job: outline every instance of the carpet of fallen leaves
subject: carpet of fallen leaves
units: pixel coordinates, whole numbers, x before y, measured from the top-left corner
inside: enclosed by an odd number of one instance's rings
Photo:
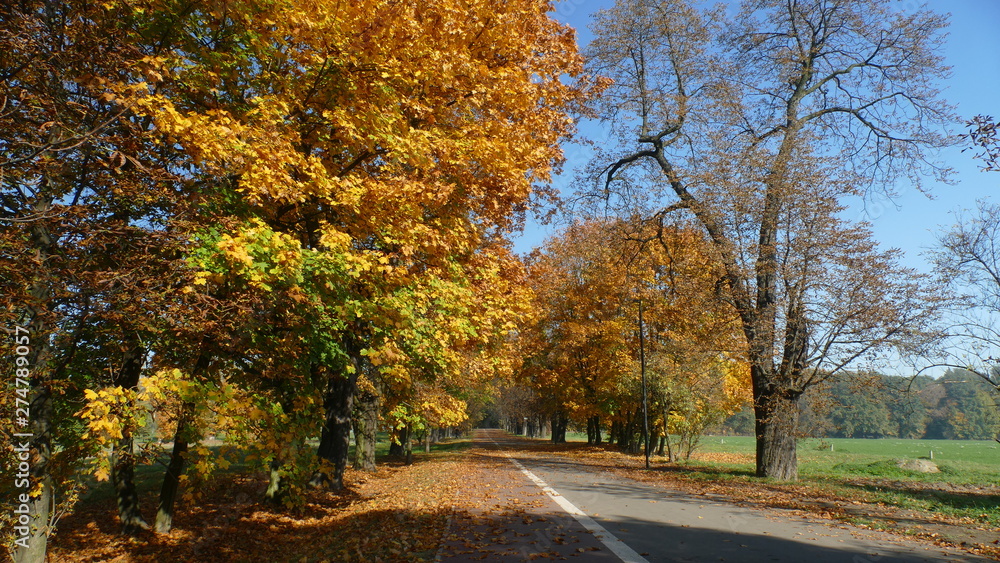
[[[543,500],[540,490],[525,482],[521,491],[511,490],[511,463],[499,452],[477,447],[465,451],[418,456],[414,464],[383,463],[375,474],[348,470],[344,492],[310,491],[303,509],[291,511],[262,502],[265,479],[227,476],[206,487],[200,499],[180,502],[170,535],[144,533],[136,537],[120,537],[114,499],[84,502],[62,519],[50,545],[51,561],[68,563],[181,561],[204,562],[292,562],[313,563],[350,561],[377,562],[432,561],[440,554],[471,562],[510,554],[518,560],[590,557],[593,539],[570,535],[558,516],[538,512]],[[655,463],[651,471],[643,470],[643,459],[606,447],[566,444],[556,446],[537,440],[519,440],[518,457],[569,458],[599,473],[606,471],[627,478],[693,494],[720,496],[741,504],[787,509],[803,515],[853,522],[922,538],[939,545],[953,545],[1000,560],[996,530],[983,530],[973,522],[867,502],[862,491],[852,495],[806,483],[779,483],[738,476],[713,480],[691,479],[683,466]],[[144,499],[147,507],[156,505],[153,491]],[[517,537],[544,537],[542,542]],[[510,548],[496,548],[507,541]]]
[[[700,495],[716,495],[742,505],[787,509],[799,514],[852,523],[858,527],[878,529],[918,538],[935,544],[957,547],[979,555],[1000,559],[1000,545],[997,529],[987,529],[970,519],[949,517],[935,513],[920,512],[867,501],[863,492],[845,493],[843,489],[835,490],[809,483],[782,483],[738,476],[713,480],[695,479],[685,476],[692,470],[676,464],[654,463],[651,470],[645,470],[643,457],[625,454],[612,446],[589,446],[581,444],[566,444],[554,446],[536,441],[524,447],[534,456],[545,457],[555,454],[569,458],[596,471],[606,471],[621,477]],[[753,457],[739,454],[701,454],[700,460],[729,463],[753,463]]]
[[[215,481],[197,501],[184,502],[178,508],[171,534],[144,533],[136,537],[120,537],[114,500],[84,503],[62,520],[50,544],[51,561],[71,563],[181,561],[200,562],[255,562],[432,561],[442,540],[458,486],[466,481],[468,467],[460,453],[420,456],[409,466],[399,463],[383,463],[375,474],[348,470],[343,492],[309,491],[305,507],[295,512],[262,502],[266,480],[229,477]],[[147,506],[154,506],[155,498],[146,498]]]
[[[502,434],[497,430],[477,430],[477,436],[483,437],[478,446],[468,451],[466,462],[466,480],[458,490],[453,503],[454,511],[447,528],[440,554],[442,559],[451,562],[517,562],[541,560],[617,561],[590,532],[585,531],[572,517],[552,502],[544,492],[526,478],[511,462],[498,445],[488,443]]]

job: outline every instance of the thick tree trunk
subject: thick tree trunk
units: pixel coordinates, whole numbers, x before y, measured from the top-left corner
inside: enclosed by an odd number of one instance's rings
[[[111,458],[111,480],[115,491],[122,535],[133,535],[140,531],[149,529],[149,525],[141,515],[139,498],[134,481],[134,472],[135,460],[133,451],[133,439],[131,435],[117,442]]]
[[[405,457],[405,461],[406,465],[411,465],[413,462],[413,452],[412,448],[413,442],[411,438],[410,440],[411,431],[408,427],[406,434],[408,439],[404,443]]]
[[[31,301],[27,308],[30,320],[26,328],[27,334],[20,332],[14,334],[19,346],[27,346],[28,373],[26,378],[29,384],[27,415],[18,419],[17,434],[23,434],[13,438],[19,462],[14,482],[18,485],[18,501],[15,505],[16,522],[13,558],[16,563],[40,563],[46,561],[47,539],[50,533],[50,509],[53,499],[53,483],[49,467],[51,455],[53,405],[51,387],[52,374],[50,364],[51,351],[49,337],[53,327],[49,262],[56,250],[56,237],[40,222],[35,222],[30,229],[31,243],[36,252],[32,284],[28,291]],[[51,200],[40,200],[32,209],[41,215],[48,212],[51,207]],[[28,502],[20,502],[20,495],[38,490],[38,495],[28,497]]]
[[[189,442],[190,425],[194,410],[194,404],[185,402],[182,406],[175,433],[171,457],[162,484],[158,508],[155,520],[155,532],[165,534],[171,531],[175,505],[180,479],[183,474]]]
[[[355,406],[353,420],[355,439],[355,453],[353,464],[354,469],[372,472],[376,470],[375,450],[377,438],[378,413],[380,400],[378,394],[366,391],[359,394],[355,399]]]
[[[552,436],[551,441],[556,444],[565,443],[566,441],[566,433],[568,424],[568,420],[565,414],[561,413],[554,414],[552,418]]]
[[[41,483],[40,493],[36,496],[30,497],[27,503],[16,502],[15,510],[19,512],[26,507],[27,524],[21,519],[15,528],[16,540],[13,558],[16,563],[41,563],[46,561],[47,539],[50,533],[50,508],[52,503],[53,485],[48,466],[51,455],[51,433],[52,399],[47,380],[36,384],[29,396],[30,421],[27,428],[32,437],[23,442],[21,437],[15,437],[15,447],[23,453],[25,445],[30,444],[29,452],[30,468],[27,473],[30,477],[31,488],[27,487],[19,490],[19,494],[27,494]],[[24,474],[19,468],[18,475]],[[15,514],[19,519],[22,514]]]
[[[390,445],[389,451],[389,455],[402,458],[405,454],[405,449],[404,445],[409,439],[408,428],[405,427],[396,431],[394,438]]]
[[[617,427],[616,438],[615,442],[618,447],[623,450],[623,451],[627,449],[627,424],[623,421],[619,420],[617,423]]]
[[[799,410],[798,395],[790,393],[770,393],[765,395],[762,394],[755,399],[757,476],[783,480],[797,480],[796,436]]]
[[[339,490],[344,487],[343,478],[349,458],[350,436],[352,421],[354,392],[357,377],[356,372],[347,376],[339,374],[329,377],[324,403],[325,413],[325,420],[317,453],[320,458],[328,461],[333,464],[333,475],[329,477],[331,489]]]
[[[134,453],[134,438],[127,428],[122,438],[115,446],[111,459],[111,479],[115,492],[122,534],[129,535],[134,534],[141,530],[149,529],[149,525],[141,515],[139,499],[134,481],[135,458]],[[123,358],[122,366],[115,375],[113,382],[116,386],[126,389],[135,389],[138,385],[147,350],[134,342]]]

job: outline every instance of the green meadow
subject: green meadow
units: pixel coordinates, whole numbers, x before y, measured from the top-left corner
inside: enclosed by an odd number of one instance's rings
[[[812,478],[857,476],[915,480],[930,482],[942,482],[958,485],[1000,486],[1000,444],[994,441],[952,440],[914,440],[890,438],[882,439],[840,439],[836,438],[818,439],[800,439],[798,451],[801,478]],[[753,455],[755,451],[754,437],[733,436],[723,437],[710,436],[702,439],[698,452],[728,453]],[[941,469],[939,473],[921,473],[899,469],[895,461],[930,458]],[[725,464],[741,470],[754,468],[751,462]]]
[[[950,440],[914,440],[890,439],[801,439],[798,450],[800,483],[834,495],[860,499],[925,513],[968,519],[988,527],[1000,527],[1000,444],[994,441]],[[755,443],[752,437],[712,437],[704,437],[698,452],[742,455],[740,461],[717,461],[695,460],[684,463],[689,477],[707,480],[755,480],[753,458]],[[940,471],[935,473],[922,473],[897,467],[897,460],[932,459]]]

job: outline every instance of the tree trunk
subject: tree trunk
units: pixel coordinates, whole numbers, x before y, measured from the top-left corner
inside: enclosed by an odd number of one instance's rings
[[[405,461],[406,465],[410,465],[413,463],[412,440],[410,437],[411,435],[411,431],[409,427],[407,427],[405,433],[406,439],[403,444],[403,446],[405,453]]]
[[[325,420],[317,453],[318,457],[333,463],[334,472],[330,479],[330,485],[335,491],[344,488],[343,477],[347,466],[350,442],[350,432],[352,424],[353,402],[357,370],[349,375],[337,374],[329,378],[324,404],[325,412]]]
[[[149,525],[141,515],[139,499],[134,481],[135,458],[134,453],[134,438],[130,429],[125,429],[123,436],[115,445],[111,458],[111,480],[115,491],[122,535],[132,535],[141,530],[149,529]],[[134,341],[131,347],[124,355],[121,368],[117,371],[113,379],[113,384],[123,389],[135,389],[138,385],[147,350]]]
[[[643,429],[639,420],[641,413],[637,410],[627,425],[628,433],[628,453],[637,454],[641,452],[641,449],[644,443],[643,437]]]
[[[588,445],[600,445],[602,442],[600,415],[596,415],[587,418],[587,423]]]
[[[140,531],[149,529],[149,525],[141,515],[139,498],[134,481],[134,469],[135,463],[133,438],[131,435],[118,441],[111,457],[111,480],[115,491],[122,535],[133,535]]]
[[[564,414],[560,412],[553,415],[552,420],[552,442],[556,444],[565,443],[566,441],[566,435],[568,420]]]
[[[32,284],[28,291],[32,301],[27,307],[29,318],[26,334],[19,332],[15,334],[19,347],[23,341],[28,350],[28,415],[18,420],[17,433],[13,440],[19,460],[14,482],[18,484],[18,496],[38,490],[38,496],[30,496],[27,503],[16,502],[15,514],[17,520],[13,558],[16,563],[40,563],[46,560],[47,540],[50,533],[50,509],[53,499],[53,484],[50,470],[53,406],[50,386],[52,377],[50,362],[51,351],[49,336],[52,331],[50,273],[48,266],[56,249],[56,239],[41,222],[34,222],[30,230],[31,243],[36,252],[35,258],[30,263],[35,265]],[[40,214],[47,213],[51,207],[51,200],[40,200],[32,209]]]
[[[376,448],[379,404],[380,402],[378,394],[368,391],[357,394],[353,418],[355,438],[355,453],[353,464],[354,469],[372,472],[376,471],[375,446]]]
[[[799,410],[798,395],[791,393],[772,393],[758,395],[755,400],[756,436],[756,457],[757,461],[756,476],[781,480],[797,480],[796,434]]]
[[[391,442],[389,450],[389,455],[400,458],[405,455],[405,449],[404,444],[409,440],[408,427],[405,427],[397,430],[394,437],[394,441]]]
[[[269,482],[264,496],[267,501],[274,503],[280,503],[284,492],[284,483],[281,477],[280,468],[282,463],[276,458],[269,463]],[[325,477],[325,475],[320,474],[319,477]],[[310,484],[315,484],[311,482]]]
[[[41,484],[40,494],[30,497],[27,503],[16,502],[16,518],[26,514],[27,522],[20,520],[15,528],[16,540],[13,558],[16,563],[40,563],[46,561],[47,539],[50,533],[50,509],[53,499],[53,483],[48,467],[51,455],[51,430],[52,402],[47,381],[42,381],[32,388],[29,398],[29,407],[31,416],[27,429],[32,438],[27,442],[22,442],[20,437],[15,437],[14,442],[20,454],[27,450],[30,457],[30,468],[27,472],[32,488]],[[19,494],[27,494],[33,489],[26,487]],[[19,467],[17,480],[23,473]]]
[[[626,452],[628,443],[627,434],[628,434],[626,422],[619,420],[617,424],[617,428],[616,441],[618,447]],[[627,413],[625,413],[625,417],[627,418]],[[623,413],[619,413],[620,416]]]
[[[171,531],[177,492],[185,464],[185,459],[188,448],[190,428],[194,411],[194,403],[183,403],[177,424],[171,456],[162,484],[158,509],[155,520],[155,529],[157,533],[165,534]]]

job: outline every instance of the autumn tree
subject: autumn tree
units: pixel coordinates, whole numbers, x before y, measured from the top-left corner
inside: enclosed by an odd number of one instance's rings
[[[923,177],[942,180],[948,172],[933,161],[934,152],[951,141],[941,133],[954,118],[936,90],[936,82],[947,75],[940,56],[945,17],[922,10],[898,14],[888,1],[757,0],[701,11],[691,2],[647,0],[621,3],[594,16],[595,38],[589,48],[589,68],[616,81],[597,106],[614,131],[616,143],[597,156],[589,177],[599,188],[583,187],[614,213],[642,213],[654,224],[678,213],[696,222],[711,240],[723,269],[717,285],[738,313],[748,350],[755,407],[758,475],[789,480],[797,477],[795,430],[801,395],[809,386],[872,355],[895,347],[906,353],[921,342],[929,317],[930,296],[914,273],[899,266],[897,253],[878,250],[866,224],[846,220],[845,205],[879,189],[891,192],[903,182],[920,187]]]
[[[615,268],[624,264],[623,256],[612,247],[601,244],[604,225],[592,222],[572,224],[561,234],[548,241],[529,261],[531,285],[535,296],[534,307],[537,312],[537,322],[526,327],[523,337],[526,360],[522,373],[538,391],[546,412],[552,419],[552,438],[554,442],[564,441],[567,422],[587,420],[589,429],[600,425],[601,416],[610,414],[607,402],[620,378],[634,372],[635,361],[628,339],[635,324],[630,315],[624,312],[633,310],[634,293],[625,269]]]
[[[952,336],[944,363],[953,368],[965,369],[977,375],[1000,391],[1000,376],[996,369],[998,362],[996,348],[1000,340],[1000,328],[996,323],[996,314],[1000,305],[1000,252],[997,247],[1000,242],[1000,206],[985,200],[977,203],[977,210],[957,215],[955,224],[947,231],[939,236],[938,245],[932,255],[938,270],[959,296],[957,306],[950,312],[957,321],[951,329]],[[977,151],[976,157],[983,162],[983,172],[997,171],[997,158],[1000,153],[1000,142],[997,137],[997,126],[991,117],[979,116],[968,123],[971,130],[966,138]]]
[[[172,273],[184,233],[167,228],[171,219],[191,210],[169,172],[177,155],[171,147],[154,144],[148,122],[119,101],[114,85],[144,88],[152,73],[131,7],[120,3],[58,2],[21,2],[0,7],[2,55],[0,174],[0,212],[5,326],[26,328],[30,351],[22,368],[28,373],[30,418],[25,431],[31,434],[30,534],[15,546],[15,561],[41,561],[57,515],[72,505],[75,474],[94,443],[81,439],[87,428],[75,415],[85,401],[85,388],[115,388],[125,395],[133,393],[149,348],[155,309],[176,279]],[[133,438],[127,431],[113,436],[110,476],[115,484],[124,532],[145,526],[136,506],[131,476]]]
[[[687,225],[675,224],[656,230],[625,221],[592,219],[575,222],[547,243],[529,262],[538,320],[524,330],[527,357],[524,371],[553,414],[587,426],[589,441],[599,444],[602,425],[611,422],[611,438],[629,451],[638,451],[643,431],[640,361],[646,359],[651,430],[666,440],[670,431],[684,435],[692,445],[707,423],[740,405],[746,381],[740,374],[744,356],[735,323],[735,310],[717,298],[715,287],[719,265],[701,233]],[[647,322],[639,323],[640,306]],[[553,437],[557,436],[558,425],[554,422]]]
[[[547,17],[548,4],[529,0],[499,7],[483,2],[462,5],[374,2],[349,4],[272,3],[245,1],[189,11],[183,24],[164,15],[161,25],[179,32],[178,47],[155,58],[164,80],[156,91],[121,93],[189,156],[201,185],[234,203],[233,215],[261,220],[274,230],[297,239],[301,254],[333,255],[344,264],[345,280],[337,275],[313,285],[314,310],[336,328],[338,354],[310,354],[311,381],[323,380],[324,419],[318,456],[334,464],[334,487],[345,466],[355,386],[364,361],[383,366],[394,364],[394,330],[419,321],[398,313],[400,299],[428,300],[414,292],[433,287],[429,280],[450,280],[450,269],[473,254],[480,242],[514,227],[536,183],[545,181],[561,155],[557,142],[573,129],[565,112],[583,96],[583,86],[563,80],[581,70],[571,32]]]
[[[162,2],[24,2],[1,8],[3,53],[2,236],[6,325],[26,328],[33,344],[29,356],[33,485],[30,548],[18,552],[18,561],[43,558],[53,491],[52,453],[83,452],[55,445],[55,433],[66,445],[88,432],[87,447],[119,454],[95,457],[95,474],[128,480],[129,464],[119,463],[142,419],[139,404],[147,400],[175,442],[163,483],[156,529],[168,532],[182,471],[193,461],[200,475],[214,464],[198,442],[208,424],[217,424],[257,454],[275,478],[319,466],[299,461],[308,436],[318,434],[337,481],[345,465],[352,401],[360,364],[378,365],[385,377],[410,377],[390,367],[423,365],[431,397],[452,401],[435,390],[458,383],[455,357],[438,354],[451,343],[469,344],[461,351],[488,350],[518,312],[516,291],[494,291],[512,270],[503,254],[489,247],[509,232],[562,156],[558,144],[574,127],[566,112],[585,96],[586,84],[565,79],[582,71],[572,32],[549,18],[546,2],[433,4],[372,1],[352,4],[279,3],[235,0],[210,4]],[[130,486],[119,486],[123,523],[142,527]],[[90,360],[113,365],[88,367],[86,377],[67,385],[68,373]],[[134,383],[149,358],[155,375],[140,389]],[[419,313],[429,311],[438,317],[429,329]],[[399,303],[420,304],[401,316]],[[54,403],[55,391],[69,399]]]

